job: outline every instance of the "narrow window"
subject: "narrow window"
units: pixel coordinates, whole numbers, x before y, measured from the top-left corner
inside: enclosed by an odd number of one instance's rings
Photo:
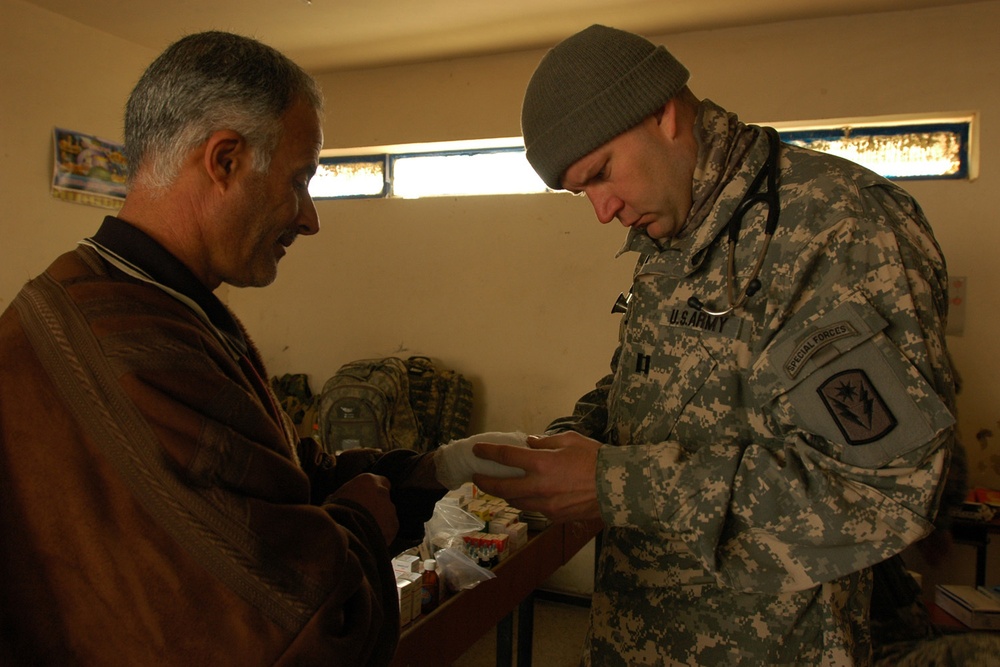
[[[386,161],[385,154],[376,156],[338,157],[321,158],[318,170],[310,182],[309,189],[311,196],[316,199],[363,197],[384,197],[387,190]]]
[[[858,163],[890,179],[968,179],[970,175],[970,122],[847,127],[793,131],[779,131],[783,140],[792,144],[840,156]]]
[[[310,191],[314,199],[355,198],[418,198],[422,197],[537,193],[549,191],[527,162],[521,138],[496,139],[324,151],[318,172],[311,182]],[[859,163],[890,179],[976,179],[977,173],[975,113],[942,117],[871,118],[818,122],[774,123],[783,141],[823,152],[839,155]]]
[[[451,153],[433,153],[400,155],[392,158],[392,187],[391,196],[407,198],[438,196],[515,194],[544,192],[547,188],[526,160],[524,148],[513,148]]]

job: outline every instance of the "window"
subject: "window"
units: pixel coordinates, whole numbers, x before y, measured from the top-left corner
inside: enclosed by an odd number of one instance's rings
[[[377,154],[376,156],[340,157],[322,158],[318,169],[310,182],[309,189],[313,198],[383,197],[387,191],[386,156]]]
[[[322,153],[318,172],[309,185],[314,199],[357,198],[411,198],[445,196],[514,194],[546,192],[547,188],[527,162],[520,137],[488,140],[329,150]],[[975,113],[933,118],[902,117],[835,120],[812,124],[798,123],[774,123],[782,140],[792,144],[846,157],[892,179],[976,179],[977,170]]]
[[[519,137],[467,142],[443,142],[432,144],[415,144],[380,148],[384,153],[372,155],[373,149],[324,151],[321,155],[319,169],[310,184],[310,192],[315,199],[373,197],[412,198],[438,196],[516,194],[544,192],[548,189],[526,160],[522,141]]]
[[[975,177],[974,155],[972,148],[973,116],[962,119],[914,122],[882,123],[849,123],[810,128],[778,127],[779,133],[784,142],[840,156],[859,163],[890,179],[971,179]]]
[[[462,195],[519,194],[544,192],[547,188],[527,161],[523,147],[465,152],[443,152],[395,156],[392,160],[392,196],[410,198],[431,196]]]

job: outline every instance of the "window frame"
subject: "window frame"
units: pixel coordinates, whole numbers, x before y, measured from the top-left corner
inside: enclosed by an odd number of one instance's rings
[[[859,135],[866,136],[895,136],[946,131],[958,135],[960,141],[958,170],[952,174],[934,175],[930,174],[907,176],[883,176],[893,181],[938,180],[969,180],[972,172],[970,138],[972,134],[972,120],[963,121],[959,120],[945,120],[914,123],[846,125],[839,127],[820,127],[808,129],[792,129],[778,130],[780,138],[784,142],[825,140],[834,141]]]
[[[324,156],[320,153],[319,166],[320,170],[325,165],[356,164],[377,162],[382,161],[382,190],[378,193],[364,193],[340,195],[329,195],[323,196],[311,195],[314,200],[321,200],[378,199],[388,198],[390,190],[390,181],[388,160],[389,154],[385,153],[362,153],[347,155],[336,155]]]
[[[979,166],[978,145],[979,121],[978,112],[953,112],[932,114],[918,114],[810,121],[791,121],[760,124],[774,126],[783,142],[798,139],[813,139],[836,140],[852,134],[868,134],[895,135],[919,132],[954,131],[960,138],[961,146],[960,167],[956,173],[943,175],[887,176],[892,181],[940,180],[946,181],[977,180]],[[346,164],[381,160],[383,165],[383,187],[379,194],[355,194],[328,196],[312,195],[316,201],[360,199],[412,199],[420,197],[394,195],[395,163],[397,159],[428,156],[471,156],[488,153],[523,152],[524,146],[522,137],[502,137],[493,139],[419,143],[322,150],[320,156],[320,164]],[[433,194],[426,197],[455,196],[492,196],[500,193],[485,192],[456,194]],[[546,187],[542,192],[563,192]]]

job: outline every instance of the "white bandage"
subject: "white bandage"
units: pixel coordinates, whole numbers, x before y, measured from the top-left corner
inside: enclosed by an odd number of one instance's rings
[[[466,482],[471,482],[473,474],[481,474],[499,478],[522,477],[526,473],[523,469],[505,465],[489,460],[477,457],[473,452],[473,446],[480,442],[521,446],[526,446],[526,434],[518,432],[489,432],[450,442],[439,447],[436,453],[436,476],[438,481],[448,489],[456,489]]]

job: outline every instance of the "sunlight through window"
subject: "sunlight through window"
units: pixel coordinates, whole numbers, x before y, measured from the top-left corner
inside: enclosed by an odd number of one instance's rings
[[[382,196],[386,188],[384,155],[373,158],[361,158],[321,161],[317,171],[310,182],[309,188],[310,194],[314,199],[330,198]]]
[[[476,153],[415,155],[397,156],[393,161],[392,196],[411,198],[437,196],[519,194],[544,192],[546,187],[527,161],[523,149]]]
[[[782,134],[782,138],[789,143],[832,154],[854,161],[888,178],[908,179],[917,178],[961,178],[968,174],[967,160],[968,130],[966,126],[955,125],[951,127],[912,128],[901,131],[897,128],[845,128],[841,136],[799,137],[794,132]]]
[[[319,170],[309,186],[314,199],[359,198],[405,198],[542,193],[549,190],[527,162],[521,137],[469,141],[459,141],[323,151]],[[788,143],[840,156],[859,163],[888,178],[901,179],[975,179],[977,170],[973,121],[975,113],[935,117],[880,117],[807,123],[775,123],[782,140]]]

